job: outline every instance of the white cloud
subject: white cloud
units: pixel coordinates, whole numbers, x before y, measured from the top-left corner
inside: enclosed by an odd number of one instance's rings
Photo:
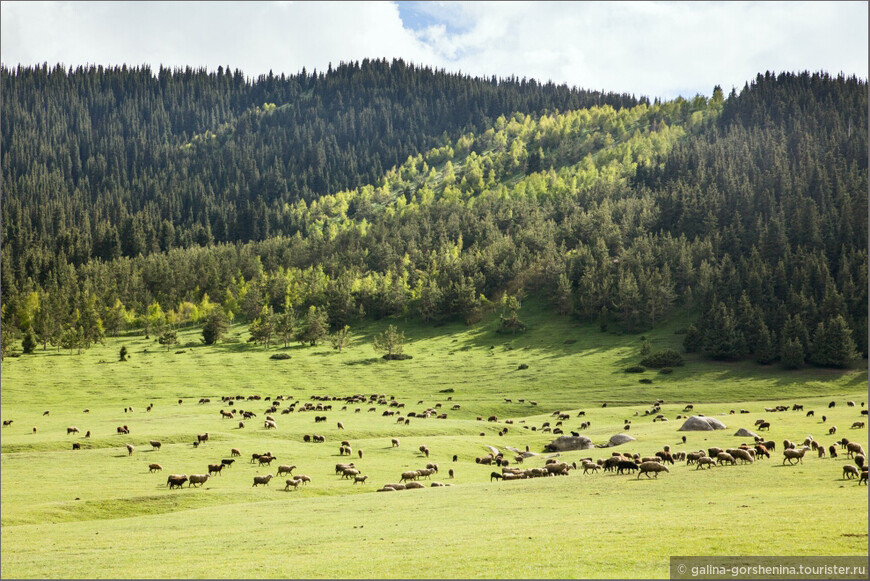
[[[365,58],[398,57],[417,63],[480,76],[527,77],[587,88],[665,97],[710,93],[714,85],[739,88],[761,71],[825,70],[867,77],[868,11],[866,2],[422,2],[410,7],[426,24],[412,28],[403,24],[397,4],[390,2],[41,2],[2,2],[0,58],[6,65],[62,62],[68,66],[88,63],[208,67],[229,66],[253,77],[270,71],[292,73]]]

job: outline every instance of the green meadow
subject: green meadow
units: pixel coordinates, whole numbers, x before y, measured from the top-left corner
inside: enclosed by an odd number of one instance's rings
[[[845,450],[835,459],[808,452],[802,464],[783,466],[782,441],[812,437],[826,447],[843,437],[866,443],[867,361],[849,370],[784,370],[746,362],[723,364],[690,357],[671,374],[623,372],[640,360],[641,335],[607,333],[528,307],[521,312],[530,330],[517,336],[495,334],[496,321],[426,327],[399,321],[411,360],[385,362],[371,345],[371,335],[386,326],[378,322],[357,330],[350,346],[340,353],[327,346],[257,346],[248,342],[246,327],[232,326],[227,342],[205,347],[196,328],[179,331],[179,344],[167,349],[140,334],[112,338],[78,355],[51,349],[2,361],[2,420],[0,456],[1,577],[32,578],[472,578],[668,577],[671,555],[867,555],[868,491],[855,480],[842,479]],[[614,450],[652,455],[668,444],[674,451],[734,447],[747,440],[732,434],[762,418],[772,423],[768,436],[778,444],[770,459],[701,471],[680,461],[656,479],[604,473],[503,482],[489,480],[494,467],[475,463],[491,446],[539,452],[522,467],[544,466],[543,447],[556,436],[540,431],[544,422],[556,423],[555,410],[572,415],[562,426],[566,433],[592,422],[582,433],[602,445],[630,419],[633,442],[615,448],[561,453],[566,462],[609,457]],[[266,400],[237,399],[232,407],[257,413],[239,429],[239,418],[223,420],[219,411],[231,409],[221,396],[252,395],[308,402],[314,396],[387,395],[405,404],[403,408],[331,401],[332,411],[274,414],[278,429],[264,428]],[[440,465],[435,479],[450,486],[380,493],[376,489],[429,462]],[[231,447],[242,451],[233,465],[198,488],[166,489],[167,475],[206,473],[208,465],[230,457]],[[699,413],[719,418],[729,427],[717,432],[678,432],[687,402]],[[286,491],[283,475],[266,486],[252,487],[253,476],[276,472],[279,464],[293,465],[312,482]],[[655,350],[680,346],[679,321],[644,334]],[[335,463],[351,461],[369,478],[357,485],[334,474]],[[412,417],[406,426],[395,417],[437,406],[447,419]],[[764,412],[764,407],[796,403],[816,412]],[[278,459],[269,467],[251,464],[251,454],[269,451]],[[666,423],[643,414],[660,398]],[[341,440],[350,441],[353,457],[338,455]],[[304,443],[305,434],[324,434],[326,443]],[[210,432],[208,443],[191,445],[201,432]],[[122,344],[130,351],[128,362],[117,361]],[[269,359],[275,352],[291,355],[286,361]],[[163,472],[149,473],[150,463],[160,463]],[[116,433],[120,425],[130,426],[129,436]],[[163,442],[160,451],[151,450],[151,439]],[[82,431],[67,435],[69,425]]]

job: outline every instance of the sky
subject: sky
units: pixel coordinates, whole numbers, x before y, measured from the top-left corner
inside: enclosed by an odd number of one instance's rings
[[[419,65],[482,77],[524,77],[581,88],[669,99],[679,96],[710,95],[715,85],[739,90],[759,73],[809,70],[868,78],[868,2],[15,2],[1,1],[0,6],[0,60],[6,67],[41,64],[86,65],[141,65],[216,69],[219,65],[240,70],[251,79],[268,72],[294,74],[367,58],[400,58]]]

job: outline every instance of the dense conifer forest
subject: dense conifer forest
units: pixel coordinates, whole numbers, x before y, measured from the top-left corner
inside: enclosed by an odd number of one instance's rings
[[[685,329],[684,349],[718,360],[754,359],[761,365],[844,367],[867,352],[867,81],[818,73],[762,73],[739,90],[665,101],[537,83],[533,80],[473,78],[406,64],[376,60],[342,64],[327,71],[247,80],[240,71],[171,70],[38,67],[2,70],[2,349],[85,348],[107,335],[138,327],[168,340],[179,325],[248,321],[256,341],[311,341],[312,329],[339,330],[370,318],[416,318],[430,325],[457,319],[473,324],[489,311],[500,310],[505,331],[522,333],[522,300],[546,301],[555,315],[595,322],[603,331],[642,332],[678,316],[695,321]]]

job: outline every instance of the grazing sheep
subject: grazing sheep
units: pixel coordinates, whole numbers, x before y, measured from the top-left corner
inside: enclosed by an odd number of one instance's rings
[[[743,461],[743,463],[751,463],[755,462],[753,458],[749,451],[741,449],[735,449],[731,451],[731,455],[736,459],[739,459]]]
[[[72,426],[67,428],[67,435],[71,434],[72,433],[79,433],[79,429],[76,427]]]
[[[72,445],[72,449],[75,450],[80,450],[81,448],[80,444],[78,443],[73,443]]]
[[[197,435],[197,442],[200,443],[208,441],[209,437],[209,433],[205,431],[205,433]]]
[[[167,485],[169,489],[176,488],[181,488],[182,486],[188,479],[187,475],[170,475],[167,480]]]
[[[855,402],[850,400],[851,401],[847,401],[847,406],[851,407],[855,407]]]
[[[337,428],[340,429],[344,429],[344,427],[342,423],[341,422],[337,422]]]
[[[449,469],[448,474],[449,478],[454,478],[454,471],[453,469]]]
[[[236,448],[232,448],[231,452],[231,456],[234,457],[240,457],[241,455],[240,450]]]
[[[632,460],[628,460],[619,458],[616,463],[616,474],[622,474],[626,469],[630,472],[634,471],[639,469],[639,464]],[[605,464],[606,467],[606,461]]]
[[[424,489],[425,485],[421,483],[417,482],[410,482],[405,485],[405,489],[407,490],[412,489]]]
[[[716,458],[719,453],[724,452],[724,450],[720,448],[716,447],[712,447],[707,450],[707,455],[711,457]]]
[[[760,431],[766,428],[769,432],[770,426],[770,422],[765,421],[758,424],[758,430]]]
[[[162,471],[162,466],[159,464],[155,463],[151,463],[150,465],[149,463],[149,472],[155,472]]]
[[[303,474],[301,475],[297,475],[295,478],[303,484],[306,484],[312,480],[309,476]]]
[[[817,450],[819,459],[820,458],[824,458],[825,456],[825,449],[823,445],[819,445]]]
[[[266,419],[264,423],[264,427],[267,429],[276,429],[277,425],[275,421]]]
[[[354,468],[347,468],[342,471],[342,478],[348,479],[356,476],[360,474],[360,471]]]
[[[419,476],[418,471],[404,471],[401,475],[400,483],[407,480],[411,481],[416,480]]]
[[[657,462],[644,462],[639,465],[638,479],[640,478],[641,474],[645,474],[648,478],[650,478],[649,474],[651,473],[655,474],[656,479],[659,472],[669,472],[669,469],[664,465]]]
[[[732,465],[736,465],[736,461],[732,455],[727,453],[723,451],[718,453],[716,457],[718,465],[720,465],[726,462]]]
[[[835,401],[831,401],[828,406],[829,409],[835,407],[836,403]]]
[[[197,483],[201,487],[209,478],[209,474],[194,474],[189,476],[188,487],[192,486],[196,487]]]
[[[297,479],[287,479],[286,482],[285,491],[289,490],[290,485],[291,487],[292,485],[295,491],[300,483],[301,485],[301,481]]]
[[[245,423],[244,421],[240,421],[238,425],[238,429],[244,429],[245,427]]]
[[[292,471],[297,467],[294,465],[280,465],[277,471],[277,475],[280,476],[283,474],[291,474],[292,476]]]
[[[863,483],[863,484],[867,485],[868,483],[868,473],[867,469],[863,469],[861,473],[858,483],[859,485]]]
[[[363,451],[362,449],[358,449],[358,455],[361,460],[363,457]]]
[[[254,476],[253,483],[252,487],[255,487],[259,485],[268,485],[270,480],[274,477],[271,473],[264,476]]]
[[[236,461],[233,459],[223,459],[222,458],[221,463],[228,468],[232,467],[230,466]]]
[[[126,446],[128,452],[128,456],[132,456],[134,450],[134,446],[133,445],[128,443]]]
[[[784,455],[783,465],[787,460],[790,464],[794,464],[796,460],[801,463],[805,453],[809,448],[805,447],[798,449],[787,449],[783,451]]]
[[[864,456],[860,454],[856,455],[854,459],[856,464],[858,468],[863,469],[865,465],[865,456]]]
[[[153,450],[155,450],[159,451],[162,445],[160,441],[152,440],[150,440],[149,443],[151,445]]]
[[[44,411],[42,415],[45,416],[49,415],[50,412],[47,410],[45,411]]]
[[[394,437],[391,441],[392,447],[398,447],[399,445],[399,440],[395,438]]]
[[[276,458],[272,456],[268,455],[262,455],[257,459],[258,461],[260,466],[264,465],[270,465],[272,461],[274,461]]]
[[[865,424],[863,421],[857,421],[852,424],[851,429],[857,429],[864,428]]]
[[[222,462],[221,464],[209,464],[208,466],[208,470],[209,474],[217,473],[218,475],[222,475],[222,471],[225,466]]]
[[[831,458],[835,458],[838,456],[836,448],[834,445],[830,445],[828,449],[828,453]]]
[[[837,430],[836,426],[833,426],[829,429],[828,434],[831,435],[835,434]]]
[[[859,454],[864,455],[864,450],[860,443],[856,442],[847,442],[846,446],[847,452],[847,457],[851,458],[855,454]]]
[[[15,420],[4,420],[2,423],[3,427],[5,427],[10,426],[13,422]]]
[[[366,480],[369,477],[366,475],[355,475],[354,478],[353,484],[359,483],[364,484]]]
[[[843,468],[843,479],[850,479],[854,477],[859,477],[859,470],[854,466],[849,465],[845,465]]]
[[[706,456],[703,457],[700,457],[697,461],[697,465],[696,469],[700,469],[706,466],[708,468],[714,468],[715,462],[713,458]]]
[[[32,431],[34,434],[37,433],[37,428],[35,427],[33,427]]]
[[[806,417],[814,417],[814,410],[811,410],[806,413]]]
[[[495,479],[501,480],[502,478],[503,480],[503,475],[497,472],[491,472],[491,482]]]

